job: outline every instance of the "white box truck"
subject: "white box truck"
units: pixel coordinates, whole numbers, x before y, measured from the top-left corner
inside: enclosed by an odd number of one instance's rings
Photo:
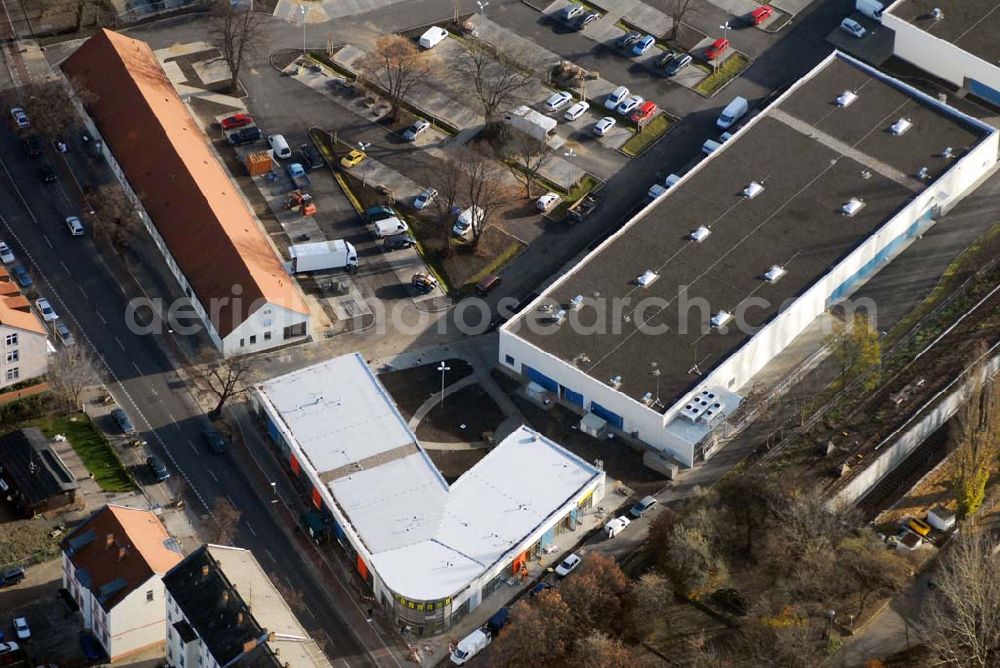
[[[293,274],[342,268],[352,271],[356,269],[358,264],[357,253],[354,246],[350,243],[343,240],[327,241],[293,245],[288,248],[291,259],[291,270]]]

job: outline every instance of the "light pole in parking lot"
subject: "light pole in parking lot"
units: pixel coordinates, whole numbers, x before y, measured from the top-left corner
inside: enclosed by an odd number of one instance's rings
[[[441,372],[441,393],[440,402],[439,406],[443,406],[444,392],[445,384],[445,373],[451,369],[447,366],[443,360],[436,369]]]
[[[477,0],[477,4],[479,8],[481,14],[485,17],[486,13],[485,11],[486,7],[490,4],[487,0],[487,2],[482,2],[481,0]]]
[[[298,10],[300,15],[300,19],[302,24],[303,38],[303,42],[302,51],[304,57],[306,53],[306,17],[308,10],[305,5],[299,5]]]
[[[728,42],[728,30],[732,28],[731,27],[730,22],[727,20],[724,24],[719,27],[724,30],[724,40],[725,38]]]

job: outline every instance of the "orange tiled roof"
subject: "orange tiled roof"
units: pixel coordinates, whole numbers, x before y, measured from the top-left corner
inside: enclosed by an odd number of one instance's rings
[[[15,328],[40,334],[47,335],[47,331],[41,321],[30,309],[30,302],[18,293],[11,296],[7,296],[0,293],[0,314],[0,324]]]

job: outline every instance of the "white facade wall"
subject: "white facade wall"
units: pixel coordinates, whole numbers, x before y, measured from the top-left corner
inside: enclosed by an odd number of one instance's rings
[[[47,339],[45,335],[0,324],[0,389],[25,380],[41,376],[47,372],[48,354]]]
[[[585,410],[594,402],[623,417],[623,430],[689,467],[694,465],[694,446],[670,434],[665,427],[691,398],[703,389],[715,387],[736,391],[743,387],[814,320],[830,306],[830,298],[834,291],[895,244],[888,256],[847,291],[841,298],[855,291],[890,259],[904,249],[910,240],[899,241],[928,211],[947,211],[996,166],[998,149],[998,132],[966,116],[969,120],[992,132],[980,143],[816,283],[708,375],[662,415],[604,383],[591,377],[575,366],[548,353],[508,331],[518,320],[500,329],[499,362],[517,373],[523,373],[522,366],[526,364],[568,388],[583,395]],[[910,87],[896,83],[910,95],[943,110],[946,106]],[[809,79],[808,74],[772,104],[778,105],[800,85]],[[592,253],[600,253],[603,248],[627,230],[628,226],[608,240]],[[528,313],[538,301],[545,298],[545,293],[524,309]],[[935,221],[928,220],[921,223],[921,230]],[[954,110],[947,108],[948,114],[965,116]],[[651,204],[638,215],[643,216],[652,209]]]
[[[941,39],[902,19],[893,15],[890,8],[882,14],[881,23],[895,32],[893,51],[895,55],[938,77],[942,78],[959,87],[966,85],[966,78],[974,79],[1000,92],[1000,66],[982,59],[945,40]]]
[[[107,626],[110,634],[110,647],[109,656],[114,660],[164,643],[164,629],[165,619],[164,596],[165,591],[161,576],[155,574],[116,604],[107,616],[108,620]]]
[[[253,313],[221,341],[224,356],[238,355],[261,351],[302,340],[309,335],[309,315],[295,312],[278,305],[266,304]],[[304,335],[285,339],[284,336],[284,327],[305,324]]]

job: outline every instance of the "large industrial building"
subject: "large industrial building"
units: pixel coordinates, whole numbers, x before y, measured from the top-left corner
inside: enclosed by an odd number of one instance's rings
[[[257,352],[304,340],[309,336],[310,312],[247,203],[208,144],[208,140],[176,92],[147,43],[107,30],[100,30],[63,62],[62,67],[73,84],[88,91],[88,109],[106,143],[108,162],[127,183],[141,211],[144,224],[217,348],[226,356]]]
[[[896,0],[881,13],[881,24],[893,31],[893,54],[946,81],[953,85],[995,105],[1000,105],[1000,5],[994,0]]]
[[[334,537],[351,554],[359,574],[370,585],[378,602],[403,622],[430,634],[448,628],[520,570],[522,564],[548,546],[558,534],[576,528],[577,514],[593,506],[604,496],[605,473],[528,428],[520,427],[449,487],[364,359],[357,354],[341,356],[273,379],[255,387],[251,400],[299,481],[310,489],[311,499]]]
[[[594,435],[608,430],[645,444],[647,465],[667,472],[691,466],[711,455],[719,440],[712,433],[739,404],[754,376],[831,305],[843,300],[991,172],[997,160],[997,131],[847,56],[835,52],[743,126],[735,135],[551,286],[500,330],[500,363],[527,380],[529,393],[558,401],[582,414],[581,429]]]

